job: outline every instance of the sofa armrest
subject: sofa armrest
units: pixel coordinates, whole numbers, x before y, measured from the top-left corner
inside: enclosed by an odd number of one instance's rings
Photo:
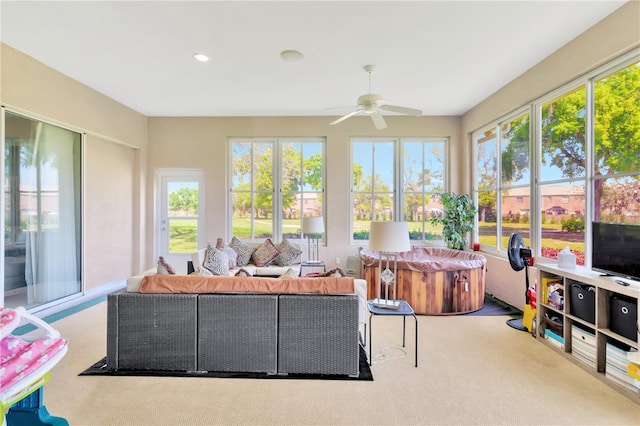
[[[358,323],[362,324],[366,323],[367,301],[367,281],[363,279],[354,279],[354,291],[358,298],[359,303],[358,308]]]

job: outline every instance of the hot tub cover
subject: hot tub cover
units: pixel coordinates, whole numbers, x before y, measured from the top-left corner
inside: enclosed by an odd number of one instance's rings
[[[398,261],[397,268],[423,272],[453,271],[480,268],[485,268],[487,260],[483,255],[473,252],[435,247],[413,247],[411,251],[398,253]],[[365,266],[378,266],[379,256],[378,252],[367,250],[361,250],[360,257]]]

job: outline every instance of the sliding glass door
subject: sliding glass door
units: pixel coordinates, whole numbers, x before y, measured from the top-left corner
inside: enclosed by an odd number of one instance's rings
[[[4,180],[3,184],[4,200],[4,305],[9,306],[24,306],[32,308],[81,292],[81,134],[7,111],[4,118]]]

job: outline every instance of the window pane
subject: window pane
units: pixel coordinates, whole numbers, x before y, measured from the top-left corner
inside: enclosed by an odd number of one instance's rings
[[[198,182],[170,182],[167,187],[168,195],[169,245],[169,253],[187,253],[197,251],[198,221],[199,195]]]
[[[594,127],[595,143],[594,147],[595,169],[595,175],[602,175],[635,171],[640,170],[640,63],[636,63],[595,82],[594,87]]]
[[[281,147],[281,170],[282,194],[281,199],[282,211],[281,226],[283,237],[290,239],[300,239],[301,220],[302,216],[320,216],[324,215],[323,200],[323,192],[324,188],[323,177],[324,170],[323,147],[323,142],[317,141],[299,141],[295,142],[282,142]]]
[[[585,138],[586,134],[585,123],[586,101],[585,88],[583,87],[556,99],[542,106],[542,120],[541,124],[542,144],[542,166],[540,176],[542,181],[547,181],[585,176]]]
[[[518,185],[529,184],[530,180],[529,151],[530,140],[529,135],[529,113],[501,125],[501,153],[502,175],[502,186],[507,185]]]
[[[254,161],[253,166],[254,188],[258,191],[272,190],[274,186],[273,165],[273,143],[258,143],[254,145]]]
[[[424,174],[423,179],[425,192],[430,193],[437,193],[445,191],[445,156],[446,148],[444,140],[443,142],[428,142],[425,144],[424,157]]]
[[[567,245],[576,256],[578,264],[584,265],[584,222],[585,200],[585,189],[584,182],[575,182],[541,186],[541,232],[542,236],[541,245],[541,255],[546,258],[557,259],[557,253]]]
[[[391,142],[376,142],[374,149],[374,170],[375,176],[373,188],[374,192],[386,192],[393,191],[394,187],[394,144]]]
[[[169,253],[191,253],[198,250],[197,243],[197,218],[193,219],[175,218],[169,218]]]
[[[530,204],[529,187],[514,188],[502,191],[501,220],[502,231],[501,248],[508,248],[508,237],[513,233],[517,233],[522,236],[527,246],[531,246],[530,237]]]
[[[283,191],[300,191],[303,184],[302,153],[302,148],[301,143],[294,143],[290,142],[282,144],[281,163],[282,161],[282,174],[281,178]],[[283,202],[283,206],[285,206],[284,201]]]
[[[497,247],[497,191],[480,191],[478,194],[478,229],[479,241],[482,245],[494,247]]]
[[[353,189],[353,204],[352,231],[354,240],[368,239],[369,222],[373,220],[393,220],[394,214],[394,172],[395,168],[394,141],[354,141],[352,145],[353,155],[352,175]]]
[[[252,141],[233,141],[232,146],[232,199],[233,204],[232,233],[239,238],[264,238],[273,236],[273,197],[274,187],[273,164],[273,152],[274,142]]]
[[[323,173],[324,169],[323,144],[322,142],[305,142],[303,145],[303,161],[302,165],[303,187],[304,191],[323,191],[324,187]]]
[[[442,214],[442,207],[438,198],[432,195],[444,191],[445,185],[444,179],[445,147],[446,141],[402,141],[403,155],[402,185],[403,191],[403,220],[408,222],[411,240],[428,240],[441,239],[441,226],[434,228],[430,222],[430,217],[434,214],[438,215]],[[427,205],[431,200],[435,200],[432,205]]]
[[[247,190],[251,189],[251,167],[252,163],[251,158],[251,143],[234,143],[232,146],[232,189],[242,189]]]
[[[476,160],[477,164],[477,182],[479,190],[497,188],[497,141],[496,128],[483,132],[485,133],[477,136],[475,142],[477,146],[477,156]]]
[[[393,194],[378,194],[374,196],[374,211],[372,220],[379,221],[394,221],[393,209],[394,203],[394,198]]]
[[[621,223],[640,224],[640,176],[631,176],[627,177],[600,179],[594,182],[594,198],[595,208],[594,220],[599,221],[615,223]]]
[[[371,176],[373,172],[373,143],[369,142],[355,142],[353,145],[353,171],[352,182],[354,191],[360,191],[371,190]]]

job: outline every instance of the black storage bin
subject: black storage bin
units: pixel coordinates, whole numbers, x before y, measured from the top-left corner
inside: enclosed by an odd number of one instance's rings
[[[570,288],[570,313],[575,316],[584,320],[592,324],[595,324],[595,298],[596,290],[594,286],[576,284],[572,284]]]
[[[610,313],[609,326],[611,331],[634,341],[637,341],[637,329],[638,325],[637,304],[637,300],[621,296],[612,296],[610,299]]]

